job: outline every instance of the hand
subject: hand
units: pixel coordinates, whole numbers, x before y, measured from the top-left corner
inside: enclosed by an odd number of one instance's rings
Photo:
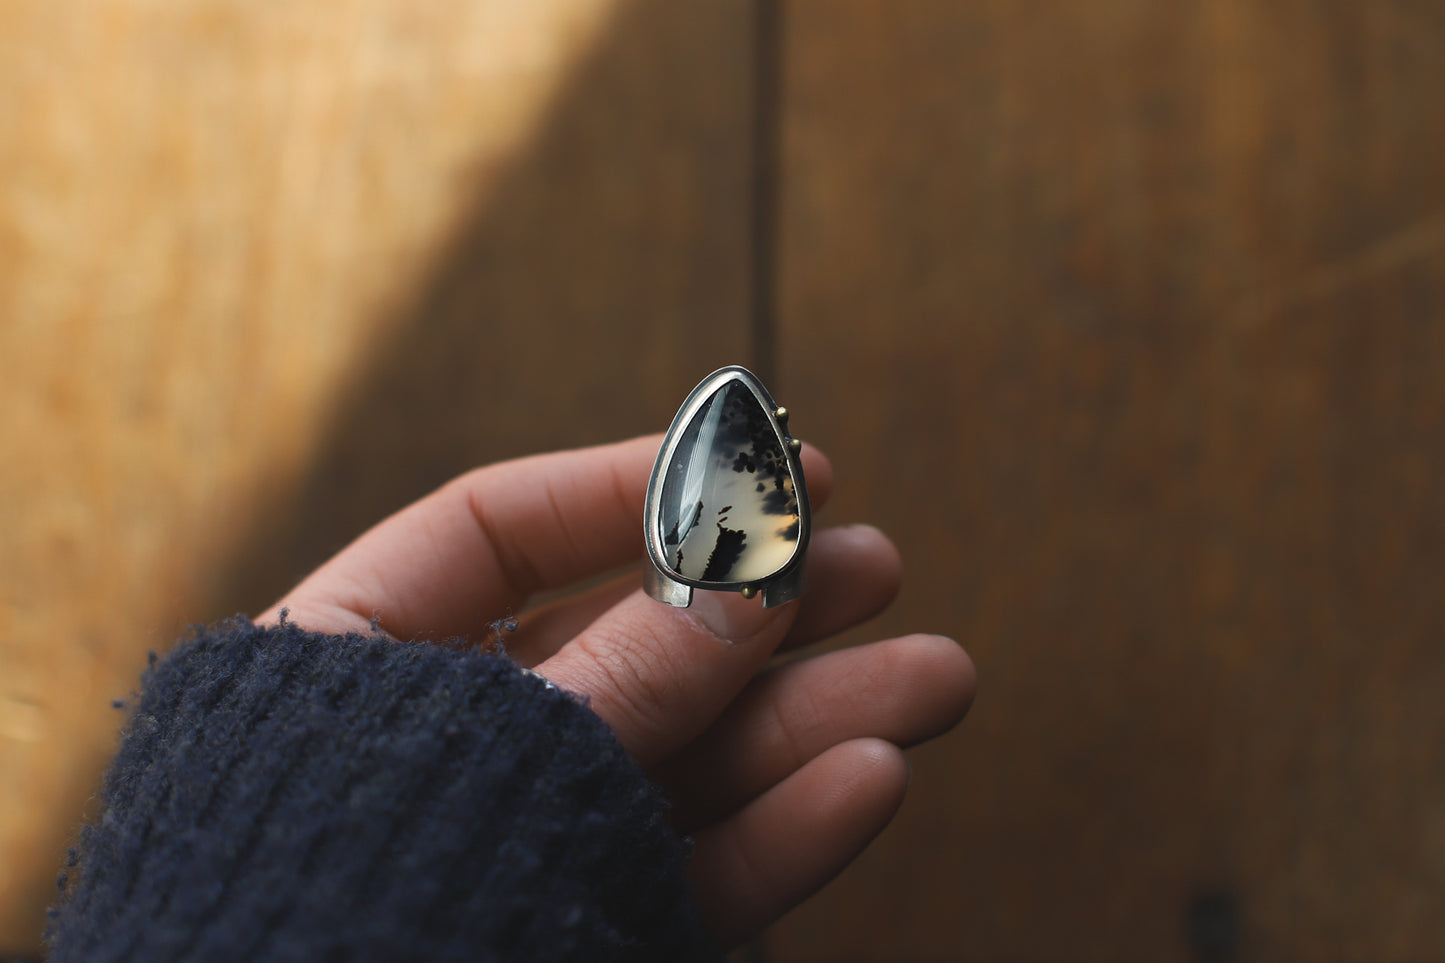
[[[689,877],[706,921],[725,946],[743,941],[812,893],[850,862],[893,816],[909,781],[901,748],[942,733],[962,718],[973,696],[974,668],[964,651],[946,637],[913,635],[832,652],[764,671],[773,653],[824,639],[877,614],[898,592],[901,562],[892,544],[874,528],[855,526],[815,532],[808,552],[808,592],[801,601],[769,610],[734,593],[695,592],[692,608],[671,608],[642,594],[636,572],[526,614],[505,642],[512,658],[567,690],[583,695],[633,757],[673,800],[676,827],[697,840]],[[311,575],[257,622],[275,623],[283,605],[303,628],[328,632],[369,631],[373,622],[396,639],[484,638],[497,618],[522,609],[532,595],[634,562],[642,555],[641,522],[646,483],[660,440],[654,436],[608,446],[531,457],[473,471],[380,523]],[[804,468],[815,509],[825,503],[833,485],[830,465],[818,452],[804,448]]]

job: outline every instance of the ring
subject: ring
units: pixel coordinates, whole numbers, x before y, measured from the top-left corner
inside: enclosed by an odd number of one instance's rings
[[[810,510],[799,453],[802,443],[787,433],[788,410],[777,406],[759,379],[744,367],[730,365],[710,374],[688,395],[666,434],[649,481],[644,518],[644,537],[651,566],[645,571],[644,588],[653,599],[678,607],[690,606],[694,589],[739,592],[749,598],[761,593],[764,607],[780,605],[802,595],[802,560],[810,537]]]

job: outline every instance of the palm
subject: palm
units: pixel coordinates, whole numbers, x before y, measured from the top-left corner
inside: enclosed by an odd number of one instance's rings
[[[632,574],[529,613],[505,639],[510,656],[565,689],[581,694],[674,803],[675,823],[697,841],[690,877],[705,918],[725,944],[743,940],[804,898],[848,863],[887,822],[902,799],[908,772],[899,748],[938,734],[960,719],[972,696],[973,668],[961,648],[935,635],[897,638],[766,668],[773,653],[824,639],[881,611],[898,591],[899,557],[885,537],[871,528],[853,527],[817,532],[808,555],[810,593],[800,602],[769,610],[739,596],[699,592],[691,609],[672,609],[642,595]],[[500,614],[522,610],[534,592],[567,586],[640,557],[642,500],[657,438],[503,463],[465,475],[372,529],[313,575],[257,621],[275,621],[283,604],[297,623],[319,631],[349,631],[378,624],[396,638],[484,637]],[[804,451],[813,503],[821,507],[831,488],[831,471],[820,454]]]

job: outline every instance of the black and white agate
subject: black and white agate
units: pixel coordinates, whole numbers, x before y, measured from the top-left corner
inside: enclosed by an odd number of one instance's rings
[[[788,436],[776,405],[758,379],[744,368],[733,366],[714,372],[697,387],[683,405],[665,439],[649,485],[644,534],[654,570],[647,580],[648,592],[661,601],[684,606],[690,604],[692,588],[762,593],[765,606],[780,604],[800,595],[801,559],[808,539],[809,507],[796,443]]]

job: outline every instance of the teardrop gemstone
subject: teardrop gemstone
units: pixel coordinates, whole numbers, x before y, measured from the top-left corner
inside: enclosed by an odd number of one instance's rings
[[[765,579],[790,565],[798,551],[800,528],[799,482],[774,415],[747,384],[737,378],[724,382],[697,408],[679,436],[661,479],[656,521],[664,564],[683,579],[712,583],[751,583]]]

